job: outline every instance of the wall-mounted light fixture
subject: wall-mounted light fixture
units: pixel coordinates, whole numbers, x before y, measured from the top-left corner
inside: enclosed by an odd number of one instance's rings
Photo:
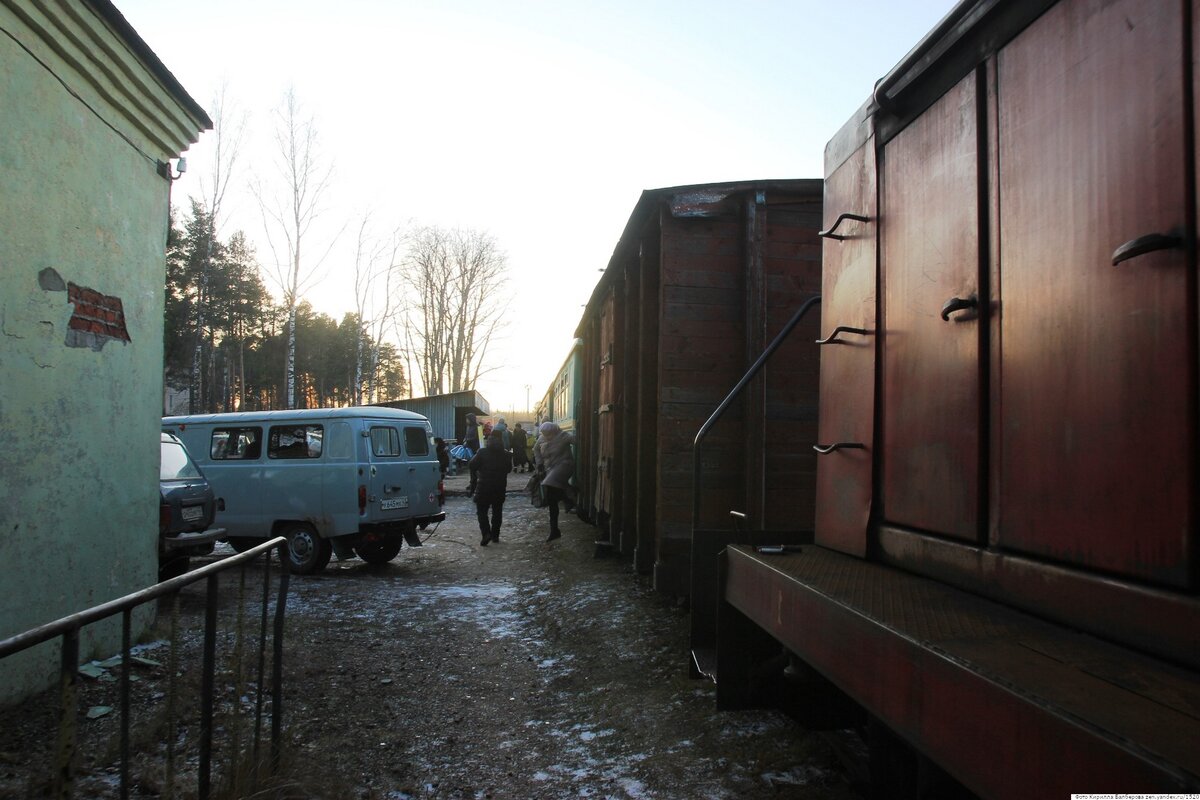
[[[171,181],[178,180],[186,172],[187,166],[186,157],[181,157],[176,160],[176,169],[178,174],[172,175],[171,166],[169,162],[158,161],[157,165],[157,170],[159,175]]]

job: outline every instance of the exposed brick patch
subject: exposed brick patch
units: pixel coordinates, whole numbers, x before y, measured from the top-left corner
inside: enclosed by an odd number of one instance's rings
[[[110,340],[131,342],[125,323],[122,301],[118,297],[104,295],[92,289],[67,283],[68,300],[76,307],[68,323],[66,345],[72,347],[89,347],[97,352]]]

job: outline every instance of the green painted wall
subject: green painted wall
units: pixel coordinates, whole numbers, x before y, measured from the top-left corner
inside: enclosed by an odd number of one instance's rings
[[[178,153],[155,153],[153,143],[125,131],[121,117],[67,61],[55,61],[49,50],[30,55],[38,43],[16,14],[0,3],[0,25],[21,37],[0,36],[0,339],[0,613],[0,639],[155,583],[157,571],[158,437],[162,391],[162,319],[169,184],[156,170],[156,161]],[[0,662],[0,705],[49,684],[57,675],[57,643]],[[81,296],[72,304],[65,283],[84,287],[121,303],[128,340],[68,331],[73,314],[88,310]],[[81,643],[81,660],[120,649],[120,619],[87,630]],[[119,320],[110,314],[103,332],[119,332]],[[139,630],[150,618],[138,616]]]

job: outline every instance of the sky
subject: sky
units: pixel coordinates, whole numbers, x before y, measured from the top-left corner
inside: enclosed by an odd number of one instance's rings
[[[209,111],[223,91],[227,109],[247,120],[219,222],[221,239],[240,229],[255,246],[269,288],[275,261],[251,183],[274,181],[273,115],[290,89],[317,132],[320,159],[332,169],[319,216],[306,242],[314,271],[304,298],[337,321],[354,308],[354,244],[364,214],[377,235],[426,224],[486,231],[506,255],[509,280],[502,292],[510,304],[502,330],[487,352],[487,373],[476,387],[496,413],[524,410],[543,396],[568,353],[585,306],[643,190],[712,182],[823,177],[824,145],[869,96],[875,84],[955,5],[951,0],[723,0],[500,1],[474,0],[114,0],[115,5],[195,100]],[[173,186],[172,202],[180,213],[210,191],[215,137],[207,132],[186,152],[187,172]]]

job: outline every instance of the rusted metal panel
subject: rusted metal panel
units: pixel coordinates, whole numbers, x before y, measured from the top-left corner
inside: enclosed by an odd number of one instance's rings
[[[854,214],[866,221],[850,220],[836,235],[843,238],[826,238],[823,249],[822,323],[819,338],[827,343],[820,347],[820,401],[818,442],[824,449],[840,443],[854,446],[828,450],[817,456],[815,539],[819,544],[858,556],[865,555],[872,494],[872,465],[875,398],[876,268],[877,226],[875,161],[873,143],[867,142],[833,172],[826,183],[824,227],[829,231],[842,214]],[[854,331],[833,336],[837,329]]]
[[[637,354],[640,379],[637,399],[636,480],[636,512],[638,539],[633,559],[636,572],[649,575],[653,569],[658,526],[657,517],[657,485],[660,454],[657,447],[659,370],[672,368],[666,363],[671,355],[660,347],[659,314],[661,295],[658,266],[660,255],[660,239],[652,235],[644,241],[639,253],[639,289],[640,335]]]
[[[881,244],[883,391],[882,401],[882,513],[888,521],[970,540],[980,538],[980,307],[978,112],[975,76],[971,74],[887,145],[881,157]],[[975,305],[953,313],[945,310],[955,298]]]
[[[1190,176],[1180,167],[1189,161],[1183,64],[1188,52],[1181,4],[1074,0],[1057,5],[998,54],[1001,292],[999,525],[995,541],[1002,547],[1171,586],[1194,587],[1195,513],[1196,313],[1194,259],[1182,243],[1113,264],[1113,251],[1124,243],[1150,234],[1193,235],[1188,215]]]
[[[593,318],[584,322],[577,334],[577,339],[583,343],[575,352],[580,360],[578,404],[578,418],[575,430],[577,438],[576,450],[578,454],[598,452],[599,428],[599,419],[604,410],[598,406],[601,352],[599,330],[599,319]],[[576,462],[576,476],[580,510],[586,520],[601,528],[596,538],[598,543],[610,542],[608,526],[599,520],[596,499],[600,473],[598,459],[579,457]]]
[[[725,599],[863,705],[974,792],[989,798],[1055,797],[1081,791],[1134,792],[1196,790],[1200,785],[1200,717],[1196,675],[1050,624],[934,582],[814,546],[797,555],[761,556],[736,546],[726,551]]]
[[[816,455],[811,446],[817,441],[817,409],[819,393],[819,348],[813,344],[820,331],[819,315],[815,311],[800,321],[768,362],[757,382],[761,388],[763,436],[759,453],[744,466],[748,476],[761,475],[761,482],[748,484],[749,510],[759,509],[759,516],[748,519],[747,527],[767,531],[794,532],[802,538],[810,537],[815,524]],[[821,292],[820,231],[822,200],[814,196],[790,203],[766,204],[762,212],[762,236],[759,242],[764,286],[761,314],[762,335],[758,351],[749,356],[751,363],[791,320],[798,307]]]
[[[743,239],[752,246],[744,247],[743,264],[744,281],[743,300],[745,322],[743,336],[744,364],[753,364],[768,345],[765,329],[767,315],[765,289],[765,257],[761,243],[765,237],[767,211],[763,193],[757,192],[746,197],[743,224]],[[743,494],[740,505],[735,505],[728,511],[732,514],[744,514],[747,526],[761,527],[765,525],[764,497],[766,437],[765,410],[766,382],[757,377],[743,388],[741,402],[744,413],[742,417],[743,464],[739,470]],[[724,400],[723,394],[718,400],[718,404]]]
[[[590,453],[580,453],[581,457],[594,461],[596,469],[596,480],[593,497],[598,522],[607,526],[613,510],[613,474],[617,460],[614,417],[610,414],[598,414],[596,448]],[[603,301],[599,313],[599,370],[597,408],[614,407],[617,399],[617,371],[614,365],[616,344],[614,327],[615,295],[610,291]]]

